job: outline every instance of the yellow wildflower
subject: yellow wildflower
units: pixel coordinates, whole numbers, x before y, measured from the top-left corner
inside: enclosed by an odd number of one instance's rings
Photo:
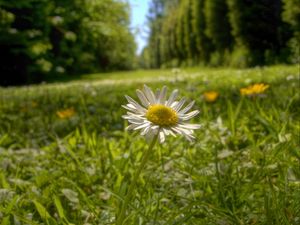
[[[209,92],[204,92],[203,96],[204,96],[205,101],[209,102],[213,102],[216,101],[217,97],[218,99],[219,93],[215,91],[207,91]]]
[[[34,101],[30,102],[27,102],[22,104],[20,108],[21,113],[22,112],[26,112],[30,111],[31,108],[36,108],[38,105],[38,103]]]
[[[72,117],[75,113],[75,111],[73,107],[71,107],[71,108],[59,111],[56,112],[57,116],[62,119],[64,119]]]
[[[247,88],[241,88],[240,90],[240,94],[244,96],[247,95],[251,95],[252,94],[252,90]]]
[[[34,101],[32,101],[31,104],[32,108],[36,108],[38,105],[38,103]]]
[[[254,95],[262,94],[265,90],[269,88],[269,85],[261,83],[257,83],[257,84],[252,85],[245,88],[241,88],[240,90],[240,94],[243,95],[249,96]]]
[[[20,111],[24,113],[27,112],[28,112],[28,108],[26,106],[22,106],[20,109]]]

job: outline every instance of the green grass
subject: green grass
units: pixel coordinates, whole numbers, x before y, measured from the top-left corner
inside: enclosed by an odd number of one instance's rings
[[[202,128],[196,131],[196,142],[188,143],[183,137],[168,138],[164,144],[155,146],[148,162],[137,182],[124,224],[225,224],[300,224],[300,113],[299,66],[276,66],[271,67],[242,70],[228,69],[203,69],[191,68],[176,74],[169,70],[143,71],[88,75],[82,78],[64,83],[55,83],[15,88],[0,88],[0,224],[114,224],[115,218],[135,170],[138,166],[143,153],[147,148],[147,142],[137,134],[123,131],[127,123],[120,117],[127,112],[120,106],[126,103],[124,95],[129,95],[136,99],[135,89],[141,88],[144,83],[155,89],[167,85],[171,89],[176,88],[180,90],[180,95],[196,101],[194,108],[202,112],[192,122],[202,124]],[[240,88],[257,82],[263,82],[270,85],[264,96],[255,98],[241,97],[239,93]],[[203,100],[202,93],[209,90],[219,91],[220,96],[215,103],[208,103]],[[55,112],[72,107],[76,111],[75,115],[68,119],[60,119]]]

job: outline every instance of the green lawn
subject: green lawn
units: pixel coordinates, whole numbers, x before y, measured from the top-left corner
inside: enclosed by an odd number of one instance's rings
[[[199,109],[201,113],[192,122],[202,124],[202,128],[196,131],[196,142],[190,143],[181,137],[168,137],[164,144],[157,144],[148,162],[139,179],[131,202],[127,210],[127,217],[123,224],[179,224],[227,225],[232,224],[300,224],[300,95],[299,66],[278,66],[241,70],[224,68],[220,69],[192,68],[175,72],[168,70],[141,71],[86,75],[65,83],[60,82],[22,87],[0,88],[0,224],[113,224],[133,174],[148,144],[138,133],[127,132],[123,129],[128,124],[120,117],[127,112],[120,106],[126,103],[125,94],[137,99],[135,89],[142,88],[144,83],[154,89],[167,85],[170,93],[173,88],[179,89],[180,95],[196,101],[194,109]],[[259,82],[271,85],[261,96],[249,97],[240,95],[240,88]],[[211,90],[219,92],[219,98],[213,103],[206,102],[201,94]],[[64,114],[67,108],[71,113],[70,118],[60,118],[58,114]]]

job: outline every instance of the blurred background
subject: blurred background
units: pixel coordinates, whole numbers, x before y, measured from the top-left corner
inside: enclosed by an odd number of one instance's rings
[[[300,0],[158,0],[29,0],[0,0],[0,44],[1,62],[0,71],[1,77],[0,86],[20,85],[60,79],[89,73],[140,69],[210,66],[235,67],[239,68],[275,64],[290,64],[299,63],[300,17]]]

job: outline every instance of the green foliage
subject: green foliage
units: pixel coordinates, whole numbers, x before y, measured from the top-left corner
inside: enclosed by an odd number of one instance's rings
[[[281,1],[279,0],[274,1],[256,2],[243,2],[235,0],[228,0],[229,9],[230,15],[230,20],[233,31],[232,32],[238,47],[246,48],[250,53],[251,57],[249,61],[250,65],[265,64],[265,59],[264,57],[265,51],[272,51],[273,54],[279,54],[280,48],[284,47],[280,43],[279,38],[285,38],[281,36],[280,31],[282,24],[280,15],[281,9]]]
[[[230,50],[233,43],[232,42],[232,37],[230,33],[231,28],[229,23],[228,12],[228,8],[226,4],[226,1],[220,0],[216,0],[214,1],[205,1],[204,8],[205,17],[206,23],[206,34],[211,40],[213,44],[215,50],[221,54],[226,50]]]
[[[0,15],[5,19],[1,22],[0,33],[0,38],[2,61],[0,73],[5,77],[1,80],[0,84],[5,85],[21,83],[41,81],[47,76],[70,74],[75,74],[94,71],[118,69],[127,69],[131,68],[134,60],[135,50],[135,46],[133,37],[129,30],[129,9],[127,4],[123,2],[115,0],[103,0],[99,1],[81,0],[45,0],[41,1],[31,0],[21,0],[19,1],[0,1]]]
[[[139,68],[141,68],[150,69],[151,67],[150,62],[151,58],[150,60],[149,48],[147,47],[143,49],[141,54],[139,58],[138,64]]]
[[[175,25],[176,11],[174,11],[170,16],[166,18],[163,22],[161,30],[161,38],[160,53],[162,62],[166,63],[166,62],[170,61],[173,57],[173,53],[176,47],[174,41],[174,34],[171,32],[175,32],[173,28]]]
[[[299,19],[300,15],[300,7],[299,5],[300,1],[298,0],[283,0],[284,5],[284,9],[283,16],[284,20],[292,25],[295,30],[299,30],[300,28],[300,23]]]
[[[178,8],[178,15],[177,19],[178,21],[176,24],[176,45],[178,53],[178,57],[181,63],[184,59],[186,59],[186,54],[184,44],[184,36],[185,32],[184,31],[183,12],[182,8]]]
[[[171,89],[176,88],[180,89],[180,95],[196,101],[195,108],[200,109],[202,113],[192,122],[202,124],[202,128],[196,131],[196,141],[190,144],[182,137],[169,137],[165,144],[155,146],[133,192],[133,198],[128,207],[127,224],[271,224],[299,224],[300,196],[299,113],[300,99],[298,87],[299,79],[297,66],[277,66],[243,70],[196,68],[174,73],[168,70],[160,71],[125,72],[118,74],[108,74],[104,81],[102,74],[90,75],[90,79],[61,84],[0,89],[0,220],[2,224],[114,224],[119,207],[134,173],[147,146],[146,141],[139,135],[124,131],[125,123],[121,117],[126,111],[120,106],[126,102],[124,95],[135,96],[135,88],[141,88],[144,81],[154,88],[166,85]],[[270,85],[263,96],[243,97],[239,95],[239,89],[256,82],[263,82]],[[220,95],[216,102],[208,103],[201,97],[204,91],[217,90]],[[74,106],[76,113],[70,118],[60,119],[55,112]]]
[[[299,58],[299,11],[298,0],[278,0],[254,1],[247,0],[243,1],[237,0],[180,0],[176,1],[160,0],[159,17],[152,16],[150,22],[150,32],[149,53],[151,56],[151,60],[157,62],[151,67],[171,67],[175,61],[179,62],[179,66],[201,65],[220,66],[226,66],[230,65],[240,67],[244,67],[279,63],[298,62]],[[159,27],[155,34],[153,27]],[[157,47],[158,45],[161,52],[158,52]],[[158,56],[157,60],[152,58]],[[176,44],[174,49],[174,39]],[[150,10],[155,9],[152,6]],[[156,33],[162,33],[158,36]]]
[[[291,61],[295,63],[299,63],[300,61],[300,1],[298,0],[283,0],[284,6],[284,10],[282,14],[284,21],[291,25],[293,32],[293,36],[289,41],[289,45],[292,52]]]
[[[234,67],[241,68],[245,68],[249,65],[250,65],[252,61],[251,58],[251,53],[248,48],[247,48],[244,46],[237,46],[233,51],[230,56],[229,63],[229,65]]]
[[[183,2],[182,11],[183,9],[183,15],[182,13],[183,19],[183,23],[184,31],[183,36],[184,34],[184,46],[186,54],[187,60],[192,60],[195,54],[193,46],[195,45],[195,41],[194,36],[192,32],[192,23],[191,25],[192,19],[192,10],[191,0],[186,0],[181,2]],[[193,66],[191,63],[189,66]]]
[[[156,68],[160,66],[162,57],[160,52],[161,48],[161,26],[162,20],[161,20],[163,13],[163,8],[164,4],[165,4],[163,0],[154,0],[150,3],[152,4],[150,8],[149,16],[148,17],[150,24],[149,23],[150,31],[150,35],[148,40],[149,58],[150,59],[149,63],[151,68]]]
[[[205,31],[206,24],[205,22],[204,9],[204,5],[205,1],[203,0],[193,0],[192,3],[192,27],[193,33],[195,40],[195,46],[194,46],[197,51],[196,58],[196,62],[200,63],[200,64],[204,65],[208,62],[209,58],[210,48],[210,41],[208,37],[206,36]]]

